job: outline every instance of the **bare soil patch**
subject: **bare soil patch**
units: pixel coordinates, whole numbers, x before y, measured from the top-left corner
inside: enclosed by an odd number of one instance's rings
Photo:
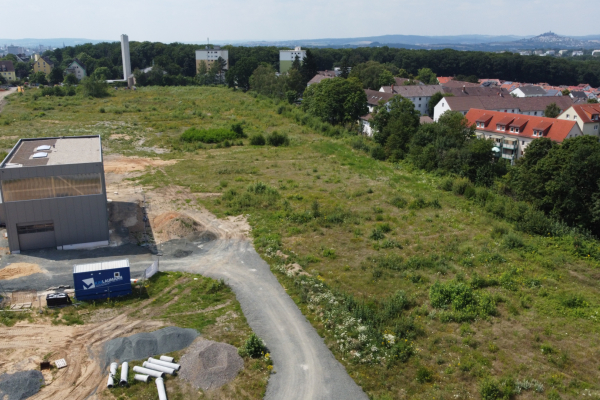
[[[8,265],[4,268],[0,270],[0,280],[9,280],[23,277],[31,275],[38,273],[46,273],[47,271],[41,268],[39,265],[30,263],[14,263]]]
[[[111,134],[110,137],[111,140],[130,140],[131,138],[132,137],[126,134]]]
[[[124,174],[132,172],[143,171],[148,167],[153,168],[162,167],[175,164],[178,160],[166,160],[136,157],[127,157],[120,156],[116,157],[107,157],[104,162],[104,167],[105,173]]]

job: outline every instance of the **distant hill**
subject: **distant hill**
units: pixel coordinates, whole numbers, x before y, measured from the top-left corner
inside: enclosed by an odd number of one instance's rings
[[[592,47],[598,44],[592,43],[591,44],[589,40],[585,40],[562,36],[560,36],[552,32],[547,32],[535,37],[524,39],[522,39],[517,42],[527,46],[538,47],[560,47],[571,48]]]
[[[0,38],[0,45],[4,46],[7,45],[12,45],[25,47],[32,48],[40,45],[54,47],[63,47],[63,43],[66,46],[72,46],[79,45],[87,43],[97,44],[103,42],[112,42],[119,41],[119,39],[111,40],[97,40],[81,38],[62,38],[40,39],[33,38],[15,39],[4,39]]]

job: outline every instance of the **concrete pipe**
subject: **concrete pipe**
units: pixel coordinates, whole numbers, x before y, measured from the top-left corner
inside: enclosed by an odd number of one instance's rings
[[[178,364],[164,361],[155,359],[151,357],[148,360],[148,362],[153,364],[160,365],[165,367],[174,369],[175,371],[179,371],[180,369],[180,365]]]
[[[149,380],[150,376],[148,375],[139,374],[135,374],[134,379],[134,380],[143,382],[147,383]]]
[[[107,385],[107,388],[113,388],[114,384],[113,376],[109,373]]]
[[[114,376],[113,377],[113,378],[116,377],[118,365],[118,363],[114,362],[110,364],[110,375]]]
[[[154,370],[163,372],[171,375],[175,375],[176,371],[172,368],[170,368],[155,364],[147,362],[144,362],[143,365],[144,368],[152,369]]]
[[[174,358],[173,357],[165,356],[160,356],[160,360],[163,361],[167,362],[172,363],[174,362]]]
[[[133,366],[133,371],[138,373],[147,375],[151,376],[155,378],[161,378],[164,376],[164,372],[159,371],[141,367],[137,366]]]
[[[127,386],[128,386],[128,362],[123,362],[121,368],[121,373],[120,386],[124,387]]]
[[[157,391],[158,389],[159,400],[167,400],[167,397],[163,379],[161,378],[157,378],[156,381]]]

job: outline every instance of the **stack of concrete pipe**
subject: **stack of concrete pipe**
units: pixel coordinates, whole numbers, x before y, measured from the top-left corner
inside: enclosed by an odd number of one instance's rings
[[[167,400],[163,377],[167,374],[174,376],[181,368],[180,364],[174,363],[173,357],[161,356],[157,359],[151,357],[143,363],[142,367],[137,366],[133,367],[133,372],[137,372],[134,376],[134,380],[147,383],[151,377],[155,377],[159,400]],[[119,386],[128,386],[128,380],[129,364],[125,361],[121,367],[121,374],[119,382]],[[114,382],[117,372],[118,363],[114,362],[110,364],[110,370],[107,385],[108,389],[114,387]]]

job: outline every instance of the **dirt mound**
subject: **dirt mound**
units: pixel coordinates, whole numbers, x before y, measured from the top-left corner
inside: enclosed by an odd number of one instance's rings
[[[126,337],[116,338],[106,343],[104,347],[105,359],[105,368],[112,362],[121,362],[139,360],[152,356],[163,354],[183,349],[187,347],[195,340],[198,335],[197,331],[193,329],[186,329],[175,327],[168,327],[151,333],[140,333]]]
[[[0,280],[9,280],[27,276],[32,275],[38,273],[43,273],[48,272],[38,266],[40,265],[29,263],[14,263],[8,265],[4,268],[0,270]]]
[[[0,375],[0,399],[5,400],[20,400],[25,399],[36,394],[44,383],[44,378],[41,372],[37,370],[32,370],[28,371],[23,371],[12,374],[4,374]]]
[[[206,227],[193,219],[180,213],[174,212],[168,212],[159,215],[153,219],[153,233],[162,241],[192,237],[205,237],[212,239],[216,238],[216,235],[206,229]]]
[[[239,356],[236,348],[228,344],[206,340],[199,340],[192,345],[180,361],[181,368],[180,377],[188,381],[195,387],[207,390],[219,388],[236,377],[238,373],[244,366],[243,359]]]

